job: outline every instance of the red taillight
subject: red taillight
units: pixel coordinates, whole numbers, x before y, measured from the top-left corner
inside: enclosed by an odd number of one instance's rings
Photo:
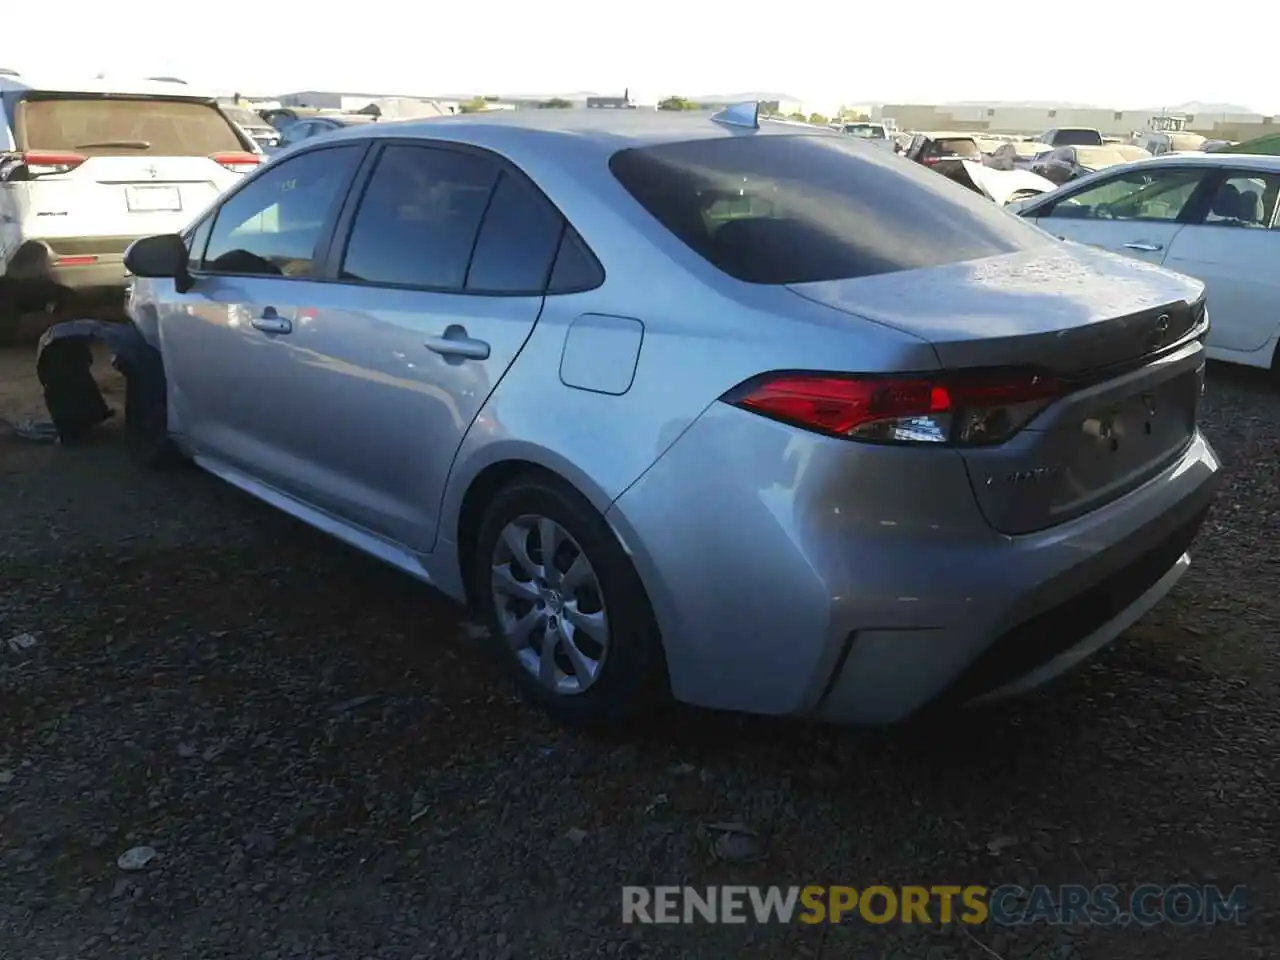
[[[935,165],[942,158],[929,156],[922,159],[923,164],[928,165]]]
[[[53,262],[53,266],[59,267],[92,265],[98,263],[98,257],[95,255],[74,255],[70,256],[57,257]]]
[[[88,158],[84,155],[72,152],[35,150],[21,153],[21,164],[26,167],[31,176],[57,175],[69,172],[84,163]]]
[[[238,173],[248,173],[262,162],[262,157],[256,154],[245,152],[232,152],[212,155],[213,160],[228,169]]]
[[[736,406],[816,431],[845,438],[884,443],[939,443],[970,446],[998,443],[1008,439],[1064,392],[1060,384],[1047,374],[1032,370],[996,370],[950,374],[875,377],[830,374],[780,373],[755,378],[726,395],[724,399]]]

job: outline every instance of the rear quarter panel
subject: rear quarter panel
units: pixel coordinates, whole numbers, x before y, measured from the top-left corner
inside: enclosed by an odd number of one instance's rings
[[[442,535],[456,543],[457,510],[471,482],[487,465],[506,459],[526,459],[565,475],[602,512],[721,395],[748,378],[767,371],[787,369],[872,370],[924,370],[937,368],[937,355],[925,341],[802,299],[784,288],[745,284],[726,276],[694,254],[638,205],[612,176],[602,153],[582,150],[552,152],[505,150],[500,140],[488,145],[527,171],[568,218],[604,266],[605,283],[592,291],[548,297],[534,332],[469,431],[456,457],[443,504]],[[559,374],[567,333],[574,319],[587,313],[635,319],[643,325],[643,340],[630,389],[619,396],[565,386]]]

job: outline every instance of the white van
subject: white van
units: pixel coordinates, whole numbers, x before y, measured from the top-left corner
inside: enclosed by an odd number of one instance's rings
[[[223,115],[212,96],[201,96],[183,83],[160,81],[115,82],[102,79],[77,82],[41,82],[8,72],[0,75],[0,335],[23,312],[76,302],[82,296],[119,293],[124,287],[123,252],[135,238],[181,230],[226,188],[265,159],[255,143]]]

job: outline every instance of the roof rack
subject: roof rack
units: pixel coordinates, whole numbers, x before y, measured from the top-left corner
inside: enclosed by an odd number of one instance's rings
[[[0,76],[17,77],[21,76],[20,72],[14,69],[2,67],[0,67]]]
[[[726,125],[754,129],[759,129],[759,101],[750,101],[727,106],[712,116],[712,120]]]
[[[155,82],[174,83],[183,85],[187,85],[185,80],[179,78],[167,76],[158,76],[154,77],[147,77],[147,81]]]

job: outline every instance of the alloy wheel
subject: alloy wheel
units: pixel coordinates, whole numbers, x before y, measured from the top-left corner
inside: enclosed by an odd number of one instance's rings
[[[562,695],[578,695],[591,687],[599,677],[608,651],[610,637],[608,619],[597,574],[582,547],[560,524],[544,516],[525,514],[507,523],[498,538],[492,554],[492,597],[503,638],[524,669],[550,692]]]

